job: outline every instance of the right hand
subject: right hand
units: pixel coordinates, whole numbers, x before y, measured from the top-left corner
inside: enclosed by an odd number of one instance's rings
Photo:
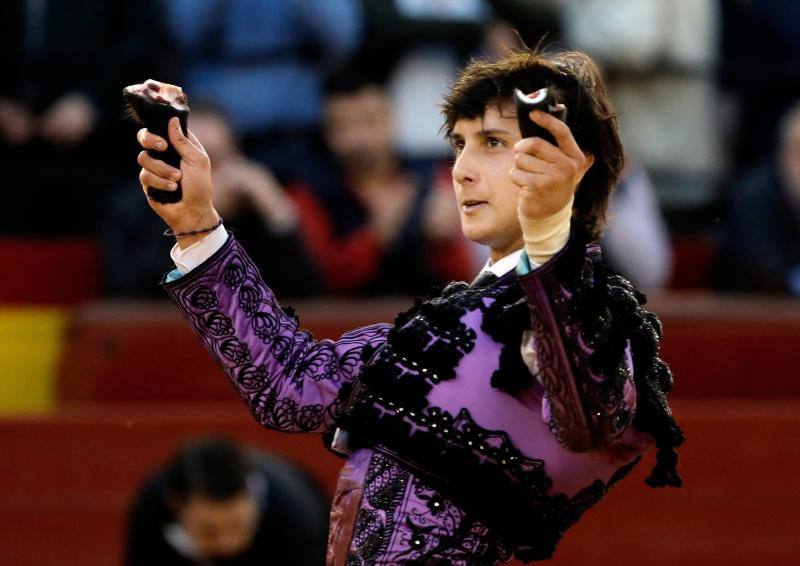
[[[142,168],[139,177],[145,196],[147,187],[171,191],[176,190],[178,181],[182,186],[183,196],[179,202],[162,204],[148,198],[149,205],[167,224],[176,233],[192,231],[209,227],[218,222],[219,216],[212,203],[212,186],[210,160],[201,142],[190,132],[184,137],[178,118],[171,118],[168,129],[169,141],[181,157],[180,169],[176,169],[163,161],[150,156],[146,151],[139,152],[138,161]],[[143,128],[136,135],[141,146],[146,150],[163,151],[168,148],[165,140]],[[201,234],[196,236],[179,237],[178,242],[182,249],[208,234]]]

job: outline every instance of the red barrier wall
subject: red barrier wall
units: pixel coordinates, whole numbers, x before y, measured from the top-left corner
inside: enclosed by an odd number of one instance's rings
[[[101,249],[93,238],[28,238],[3,236],[0,240],[0,265],[14,267],[3,270],[3,276],[0,282],[0,304],[44,304],[51,305],[71,304],[99,298],[101,294],[102,268]]]
[[[725,565],[794,564],[800,555],[800,539],[796,535],[796,511],[800,506],[800,476],[793,472],[800,464],[800,401],[678,400],[673,405],[689,439],[682,451],[681,468],[687,483],[681,490],[654,490],[641,483],[654,458],[651,454],[565,537],[552,564],[559,566],[575,564],[673,566],[677,564]],[[125,507],[134,486],[154,466],[166,458],[182,438],[210,431],[223,432],[304,463],[331,491],[340,462],[321,448],[318,437],[285,435],[262,430],[253,423],[242,406],[197,404],[79,409],[48,417],[0,419],[0,564],[20,566],[95,566],[119,563]]]
[[[69,329],[64,359],[59,372],[57,398],[63,402],[83,401],[126,402],[138,401],[163,402],[233,400],[234,396],[219,368],[204,349],[173,306],[165,303],[101,303],[77,310]],[[662,355],[670,364],[676,377],[675,397],[769,397],[800,396],[800,381],[795,365],[800,348],[800,303],[736,297],[723,299],[700,295],[667,297],[652,302],[652,309],[661,316],[664,328]],[[411,305],[409,300],[352,302],[307,302],[296,305],[302,324],[320,338],[336,338],[349,329],[380,321],[391,321],[397,313]]]

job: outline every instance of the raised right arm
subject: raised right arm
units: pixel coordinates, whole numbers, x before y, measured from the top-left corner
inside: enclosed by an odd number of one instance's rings
[[[292,432],[323,432],[332,425],[336,414],[337,395],[342,386],[357,376],[362,366],[362,352],[367,345],[375,347],[384,342],[389,326],[384,324],[366,327],[347,333],[336,342],[329,340],[315,341],[309,333],[301,330],[296,318],[281,309],[253,262],[232,235],[227,235],[222,226],[206,235],[195,233],[215,225],[219,217],[213,207],[210,161],[198,139],[189,132],[184,136],[177,120],[173,118],[169,128],[169,140],[181,156],[180,171],[144,152],[139,155],[140,179],[145,195],[147,186],[173,192],[179,180],[184,192],[179,202],[164,204],[149,199],[150,206],[176,234],[190,232],[188,236],[176,236],[184,263],[191,259],[191,270],[182,274],[169,273],[162,284],[204,346],[217,361],[255,417],[263,426]],[[137,137],[144,148],[158,151],[166,148],[166,141],[142,129]],[[216,242],[208,252],[197,252],[209,241]]]
[[[347,332],[338,341],[326,340],[317,341],[307,332],[300,329],[296,318],[281,308],[252,261],[233,235],[229,235],[222,247],[190,272],[172,281],[164,280],[162,284],[204,346],[217,361],[258,422],[267,427],[289,432],[323,432],[333,424],[337,408],[337,395],[341,387],[355,378],[363,365],[362,352],[366,346],[377,347],[385,341],[389,325],[378,324]]]

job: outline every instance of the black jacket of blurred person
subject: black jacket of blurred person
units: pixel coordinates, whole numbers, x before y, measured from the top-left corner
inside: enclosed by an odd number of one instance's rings
[[[153,74],[162,75],[170,53],[159,0],[3,0],[0,5],[0,164],[5,172],[6,187],[14,187],[4,193],[5,211],[0,232],[69,233],[92,234],[100,217],[100,208],[106,188],[123,175],[132,175],[127,158],[133,149],[130,129],[123,126],[122,88],[127,84],[141,81]],[[43,196],[50,205],[42,207]]]
[[[788,294],[798,294],[800,289],[792,289],[792,272],[797,269],[800,277],[800,205],[792,199],[776,167],[769,162],[761,166],[752,170],[735,186],[730,195],[728,224],[716,275],[718,287],[722,290],[731,291]]]
[[[137,495],[130,514],[126,558],[127,566],[247,566],[252,565],[309,566],[324,564],[327,532],[328,502],[305,473],[284,461],[253,451],[243,451],[225,439],[204,439],[185,445],[166,468],[155,473]]]
[[[781,0],[737,1],[719,0],[721,23],[719,66],[716,75],[723,90],[733,95],[736,103],[735,134],[732,143],[731,167],[738,173],[755,167],[775,151],[778,131],[782,117],[795,102],[800,89],[800,2]]]
[[[728,195],[728,215],[725,237],[721,250],[716,274],[718,287],[724,290],[758,292],[800,295],[800,103],[797,103],[783,118],[778,138],[779,148],[774,158],[751,170],[735,183]]]

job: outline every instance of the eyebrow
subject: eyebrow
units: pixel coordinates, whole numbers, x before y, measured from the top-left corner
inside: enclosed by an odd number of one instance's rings
[[[477,135],[486,138],[495,135],[510,135],[513,133],[508,130],[500,128],[492,128],[488,129],[483,129],[474,133]],[[453,133],[449,136],[451,140],[464,140],[464,135],[457,133]]]
[[[488,137],[488,136],[500,134],[501,135],[509,135],[512,133],[506,129],[498,128],[493,128],[489,129],[485,129],[477,132],[484,137]]]

